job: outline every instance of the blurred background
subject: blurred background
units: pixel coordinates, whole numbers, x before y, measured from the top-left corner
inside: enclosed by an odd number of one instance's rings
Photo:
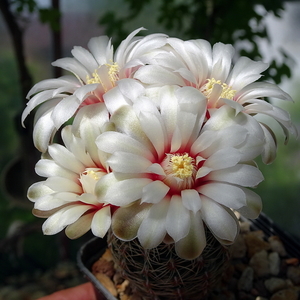
[[[70,51],[74,45],[85,47],[91,37],[106,34],[113,37],[112,41],[115,46],[133,30],[139,27],[144,27],[148,29],[144,34],[163,32],[183,39],[204,38],[213,43],[220,41],[233,44],[237,50],[236,57],[245,55],[255,60],[262,60],[269,63],[270,67],[265,73],[263,79],[278,84],[293,97],[296,103],[282,103],[273,99],[269,100],[289,111],[298,129],[300,124],[300,33],[300,1],[266,0],[262,1],[226,0],[139,0],[87,0],[83,1],[69,0],[1,0],[0,29],[0,163],[1,178],[0,193],[0,298],[6,293],[19,289],[33,279],[33,274],[39,275],[61,262],[74,262],[79,247],[92,236],[88,234],[76,241],[69,241],[62,233],[55,236],[43,236],[41,229],[42,220],[36,218],[31,214],[32,204],[26,197],[26,191],[30,184],[40,179],[34,174],[34,166],[40,156],[32,145],[32,117],[26,121],[26,128],[21,128],[20,117],[26,103],[26,94],[36,82],[48,78],[62,76],[61,70],[52,68],[50,63],[60,57],[71,56]],[[283,138],[278,140],[278,157],[272,165],[266,166],[257,161],[266,179],[255,191],[261,195],[264,205],[263,211],[285,230],[296,238],[300,238],[299,222],[300,218],[300,141],[291,135],[288,145],[283,145]],[[18,294],[15,299],[36,299],[38,296],[30,292],[32,297],[23,298]],[[25,274],[20,282],[13,276]],[[45,293],[55,290],[56,286],[48,288]],[[75,285],[78,281],[72,281],[69,285]]]

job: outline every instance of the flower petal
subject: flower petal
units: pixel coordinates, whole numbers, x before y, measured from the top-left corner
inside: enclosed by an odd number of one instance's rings
[[[203,196],[202,201],[203,206],[201,210],[203,220],[206,224],[210,230],[219,240],[224,241],[225,244],[229,243],[233,243],[238,233],[238,228],[236,220],[233,217],[224,207],[212,200]]]
[[[212,183],[207,183],[203,185],[198,188],[199,193],[204,195],[221,204],[229,208],[238,209],[246,205],[246,196],[243,190],[243,189],[240,188],[236,186],[229,184],[217,182],[210,182]]]
[[[182,239],[175,243],[175,249],[178,256],[185,259],[190,260],[194,259],[200,256],[206,246],[206,239],[204,227],[200,212],[199,211],[195,213],[190,212],[190,216],[191,222],[189,233]]]
[[[190,215],[188,209],[185,208],[182,203],[181,197],[176,195],[173,195],[171,199],[169,207],[166,218],[166,228],[167,232],[174,240],[176,242],[185,237],[188,233],[190,229]]]
[[[136,154],[118,151],[112,154],[107,160],[107,162],[113,171],[117,172],[126,173],[145,173],[148,167],[152,165],[151,161],[148,160],[148,159]]]
[[[114,213],[112,217],[112,231],[119,239],[128,241],[133,239],[137,237],[140,225],[147,216],[148,212],[152,205],[145,203],[140,204],[140,201],[137,201],[128,206],[118,208]]]
[[[246,206],[244,206],[236,210],[240,213],[245,217],[250,219],[254,219],[258,217],[261,212],[262,208],[262,202],[260,196],[254,192],[248,189],[243,189],[246,195],[246,202],[247,200]]]
[[[168,192],[170,188],[161,181],[157,180],[155,181],[153,181],[144,187],[142,193],[141,203],[145,203],[144,202],[148,203],[152,203],[154,204],[159,202],[165,197]]]
[[[186,189],[181,191],[182,204],[189,210],[193,211],[195,215],[201,208],[202,204],[200,196],[198,192],[199,191],[197,191],[193,189]]]
[[[127,179],[119,181],[109,187],[108,187],[106,195],[104,199],[105,202],[115,205],[120,206],[124,206],[129,204],[141,198],[142,196],[142,191],[144,187],[148,184],[152,182],[152,180],[147,178],[130,178],[132,179]]]
[[[41,197],[54,193],[53,192],[52,188],[51,190],[46,184],[45,186],[45,181],[40,181],[42,182],[37,182],[31,185],[28,190],[27,195],[28,199],[33,202],[34,202]]]
[[[66,149],[66,148],[61,145],[57,144],[53,144],[48,147],[48,149],[49,153],[55,162],[66,169],[74,172],[75,173],[79,174],[85,170],[85,166],[78,160],[76,159],[75,155]]]
[[[230,183],[243,186],[249,187],[253,187],[257,185],[263,180],[263,176],[259,169],[255,167],[250,165],[245,165],[239,164],[235,166],[230,168],[219,170],[212,172],[208,175],[208,179],[218,181]]]
[[[110,227],[111,223],[111,213],[110,206],[105,206],[97,211],[94,215],[91,225],[91,230],[94,235],[99,237],[102,238],[104,237]]]
[[[90,212],[92,213],[87,213],[80,217],[78,220],[71,224],[66,227],[65,232],[67,237],[71,239],[76,239],[80,237],[90,230],[92,218],[93,218],[94,212]]]
[[[142,246],[146,249],[150,249],[158,246],[162,241],[166,234],[166,229],[165,225],[166,221],[166,217],[168,210],[169,204],[169,200],[165,199],[160,202],[156,204],[152,205],[147,216],[142,222],[139,228],[138,233],[138,239]]]

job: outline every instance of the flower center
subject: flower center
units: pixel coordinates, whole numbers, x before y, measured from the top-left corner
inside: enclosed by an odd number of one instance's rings
[[[102,65],[97,69],[93,72],[92,77],[87,76],[86,80],[86,84],[93,84],[98,83],[96,84],[101,84],[105,92],[107,92],[110,88],[114,87],[116,82],[119,78],[118,74],[119,72],[119,67],[117,63],[115,62],[110,63]]]
[[[192,165],[193,159],[186,154],[183,155],[175,155],[171,157],[172,171],[173,175],[182,179],[185,179],[191,176],[192,176],[194,166]]]
[[[87,193],[94,194],[94,191],[96,183],[105,173],[101,169],[97,168],[86,168],[85,171],[80,174],[80,176],[79,180],[82,186],[84,193]]]
[[[191,188],[195,182],[196,168],[195,164],[195,160],[186,153],[182,154],[167,154],[166,157],[162,163],[162,168],[163,166],[166,176],[164,182],[172,189],[176,191],[180,191],[184,189]]]
[[[213,78],[209,79],[208,79],[207,83],[203,86],[201,87],[200,91],[208,98],[210,98],[211,95],[214,87],[216,84],[221,86],[222,87],[222,91],[219,97],[220,98],[224,98],[232,100],[236,93],[236,90],[234,90],[229,86],[225,83],[223,83],[219,80],[217,80]]]

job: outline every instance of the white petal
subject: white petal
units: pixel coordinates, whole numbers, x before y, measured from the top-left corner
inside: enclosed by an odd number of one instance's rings
[[[211,172],[208,176],[208,180],[212,180],[230,183],[247,187],[253,187],[257,185],[263,180],[263,176],[259,169],[255,167],[250,165],[239,164],[235,166],[230,168],[219,170]]]
[[[211,77],[221,81],[224,82],[228,76],[231,66],[232,62],[232,58],[234,54],[234,50],[233,46],[228,44],[228,45],[221,43],[217,43],[213,45],[213,67],[211,73]]]
[[[61,224],[61,217],[64,211],[68,209],[68,207],[62,209],[55,213],[51,216],[43,223],[42,228],[44,234],[47,235],[53,235],[63,230],[65,226]]]
[[[235,96],[235,101],[237,101],[241,103],[242,104],[248,101],[248,100],[266,97],[276,98],[289,101],[293,101],[291,97],[287,93],[282,90],[276,85],[271,83],[263,82],[255,82],[248,85],[240,91],[239,90]]]
[[[61,177],[57,177],[51,176],[53,177],[49,177],[45,182],[45,184],[53,190],[59,192],[65,192],[82,193],[82,188],[75,182],[66,178]]]
[[[107,162],[112,169],[112,170],[116,172],[127,173],[145,173],[147,172],[147,168],[152,165],[151,161],[139,155],[138,155],[131,153],[117,151],[112,154],[107,161]]]
[[[95,60],[93,56],[89,51],[84,48],[80,46],[74,46],[72,50],[71,51],[72,55],[84,66],[91,72],[93,72],[96,68],[97,70],[98,65]]]
[[[212,154],[204,163],[204,166],[213,170],[223,169],[226,168],[234,166],[240,161],[240,153],[237,149],[231,148],[224,148],[226,149],[221,149]]]
[[[86,150],[90,156],[96,164],[101,165],[102,163],[100,160],[98,153],[98,148],[95,142],[96,138],[101,132],[101,128],[105,128],[105,124],[107,123],[109,119],[108,112],[104,104],[105,103],[96,103],[98,104],[93,104],[82,107],[77,113],[75,117],[74,121],[72,125],[72,130],[73,134],[79,136],[84,141]]]
[[[87,206],[81,206],[75,205],[73,206],[69,206],[62,209],[57,212],[48,218],[43,224],[42,229],[44,234],[47,235],[52,235],[57,233],[64,229],[66,226],[78,220],[82,214],[88,210],[90,208]]]
[[[110,119],[111,123],[115,126],[114,131],[121,132],[133,138],[138,142],[139,142],[144,146],[139,146],[148,150],[149,152],[154,150],[152,143],[149,140],[141,125],[140,119],[139,119],[134,107],[127,105],[122,107],[113,113]]]
[[[219,204],[203,196],[203,206],[201,210],[203,219],[206,224],[210,230],[217,238],[226,242],[230,243],[234,242],[235,239],[238,233],[238,229],[236,221],[233,219],[232,215]]]
[[[87,213],[81,216],[78,220],[71,224],[66,227],[65,232],[67,237],[71,239],[76,239],[80,237],[90,230],[91,224],[92,219],[94,215],[94,212],[90,213]]]
[[[69,151],[64,147],[62,145],[56,144],[51,144],[48,149],[49,153],[55,162],[65,168],[78,174],[79,174],[85,170],[85,166],[79,161],[77,159],[74,155],[74,154]]]
[[[35,170],[38,175],[44,177],[58,176],[67,178],[73,180],[77,179],[79,175],[75,173],[60,166],[52,160],[48,159],[42,159],[37,162],[37,163],[35,167]]]
[[[28,190],[27,195],[28,199],[33,202],[34,202],[41,197],[54,193],[53,192],[52,188],[51,190],[46,184],[45,186],[45,181],[40,181],[42,182],[37,182],[31,185]]]
[[[118,182],[108,187],[106,197],[105,195],[104,201],[111,204],[119,206],[124,206],[129,204],[141,198],[142,196],[143,187],[152,182],[152,180],[147,178],[132,178],[130,179],[126,179]]]
[[[23,125],[25,119],[33,109],[44,102],[49,101],[52,97],[53,99],[53,90],[47,90],[39,93],[33,97],[31,99],[26,105],[26,107],[23,112],[21,120]],[[59,101],[62,99],[60,98],[57,100]]]
[[[191,222],[190,230],[187,236],[175,243],[175,249],[178,256],[185,259],[190,260],[194,259],[200,256],[206,246],[206,239],[204,227],[200,211],[195,214],[191,212],[190,214]]]
[[[60,192],[58,193],[53,193],[49,195],[46,195],[38,199],[35,203],[34,208],[40,210],[46,211],[54,209],[64,205],[70,202],[77,202],[77,197],[76,199],[77,194],[68,192]]]
[[[231,72],[230,76],[227,80],[227,84],[237,91],[241,90],[242,88],[258,79],[263,75],[259,74],[264,71],[268,68],[268,64],[261,62],[252,61],[252,60],[246,57],[240,57],[237,62],[236,62],[232,71]]]
[[[151,166],[147,168],[147,172],[163,176],[166,176],[165,172],[164,171],[164,170],[160,164],[156,163],[152,164]]]
[[[98,63],[98,65],[102,65],[107,63],[111,61],[113,58],[112,54],[113,50],[109,39],[107,36],[102,36],[98,37],[95,37],[90,39],[88,43],[88,47],[96,60]]]
[[[77,137],[72,134],[72,127],[73,126],[69,125],[63,128],[61,133],[63,142],[69,151],[75,156],[77,160],[83,164],[85,166],[87,166],[91,168],[93,167],[97,167],[97,166],[91,158],[91,157],[87,151],[85,143],[81,138]]]
[[[113,153],[117,151],[126,152],[139,155],[151,160],[153,157],[152,153],[142,144],[136,140],[131,137],[121,133],[117,132],[105,132],[99,136],[96,140],[96,143],[99,149],[105,152],[109,153]]]
[[[117,83],[117,85],[123,95],[131,100],[135,100],[136,99],[140,96],[144,94],[145,90],[144,86],[136,80],[128,78],[120,80]]]
[[[53,111],[51,116],[56,127],[57,128],[59,128],[74,115],[80,104],[80,100],[74,95],[72,95],[65,98],[58,103],[55,107]]]
[[[190,215],[188,209],[185,208],[182,203],[181,197],[176,195],[173,195],[171,199],[166,219],[166,228],[167,232],[174,240],[176,242],[185,237],[188,233],[190,229]]]
[[[119,239],[124,240],[131,240],[137,237],[139,227],[143,220],[147,217],[149,209],[153,206],[146,203],[141,204],[138,200],[132,204],[128,206],[118,208],[114,213],[112,217],[112,231]]]
[[[92,84],[84,85],[76,89],[73,94],[77,99],[75,100],[79,102],[77,103],[82,103],[87,97],[88,95],[89,97],[90,92],[94,91],[98,88],[99,84],[97,83]],[[67,96],[66,98],[68,98]]]
[[[214,182],[210,183],[208,183],[203,185],[198,188],[199,193],[204,195],[225,206],[229,208],[238,209],[246,205],[246,196],[243,190],[243,189],[240,188],[236,186],[224,183]]]
[[[118,61],[116,62],[122,61],[123,57],[127,57],[125,56],[127,48],[131,45],[130,44],[134,42],[137,38],[133,38],[142,30],[145,30],[145,28],[141,27],[135,30],[127,36],[125,40],[122,41],[115,53],[115,61]]]
[[[252,191],[247,189],[243,189],[246,195],[246,198],[247,202],[246,206],[242,207],[239,209],[236,210],[243,215],[245,217],[250,219],[254,219],[258,217],[261,212],[262,208],[262,203],[261,199],[259,195]]]
[[[162,157],[162,155],[164,155],[166,135],[165,131],[161,124],[160,120],[154,115],[150,113],[145,112],[141,112],[139,116],[139,117],[143,130],[155,148],[158,155],[158,157]]]
[[[103,96],[103,98],[109,112],[112,114],[117,110],[123,106],[126,105],[128,105],[130,102],[124,95],[117,86],[115,88],[108,90]]]
[[[144,248],[148,249],[156,247],[161,243],[166,234],[166,226],[165,228],[166,217],[168,210],[169,204],[169,200],[162,200],[162,201],[154,205],[150,208],[148,216],[144,219],[139,228],[138,233],[138,237],[139,241]]]
[[[260,123],[261,126],[264,132],[265,138],[265,143],[263,148],[262,157],[262,161],[266,164],[270,164],[274,161],[276,157],[277,143],[276,138],[273,132],[266,124]]]
[[[91,225],[91,230],[94,235],[99,237],[102,238],[104,237],[110,227],[111,223],[111,217],[110,206],[106,206],[97,211],[94,215]]]
[[[142,193],[143,193],[141,201],[141,203],[147,202],[145,203],[157,203],[161,201],[166,195],[168,192],[170,188],[161,181],[157,180],[150,183],[144,187]]]
[[[84,213],[90,209],[90,206],[86,205],[71,205],[73,206],[68,206],[68,209],[64,211],[61,217],[61,221],[64,227],[67,225],[71,224],[78,220]]]
[[[118,182],[118,180],[115,175],[113,172],[106,174],[107,175],[101,177],[97,182],[95,186],[95,194],[101,201],[101,203],[104,197],[105,197],[110,186]]]
[[[54,124],[51,116],[52,112],[52,108],[40,116],[38,118],[38,110],[35,116],[37,120],[34,126],[33,135],[34,144],[37,149],[42,152],[46,152],[47,150],[48,144],[51,142],[54,135],[56,131],[56,128]]]
[[[166,68],[156,65],[148,65],[136,71],[134,77],[139,80],[143,83],[148,84],[172,85],[186,86],[182,78],[175,73],[166,69]]]
[[[90,74],[84,66],[79,62],[76,59],[67,57],[66,58],[62,58],[57,60],[53,62],[52,63],[53,66],[60,67],[66,70],[71,72],[77,77],[81,78],[82,80],[86,80],[87,76],[90,76]]]
[[[198,192],[199,191],[197,191],[193,189],[187,189],[181,191],[182,204],[189,210],[193,211],[195,213],[201,209],[201,205],[202,205],[200,196]]]

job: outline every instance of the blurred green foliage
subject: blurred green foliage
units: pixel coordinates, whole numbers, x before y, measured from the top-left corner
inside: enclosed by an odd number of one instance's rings
[[[270,37],[264,17],[270,13],[279,18],[284,9],[282,0],[277,0],[246,1],[240,0],[207,0],[203,1],[195,0],[166,0],[162,1],[156,0],[122,0],[119,4],[124,9],[120,10],[115,7],[108,11],[102,14],[98,24],[106,26],[106,31],[109,36],[114,36],[114,40],[117,44],[127,36],[130,31],[135,28],[136,21],[141,19],[141,15],[146,20],[150,18],[152,22],[149,25],[149,32],[155,31],[158,25],[162,28],[163,32],[184,39],[197,39],[202,38],[207,40],[212,44],[219,42],[228,43],[234,45],[237,50],[238,56],[246,56],[255,60],[262,60],[263,56],[258,42],[262,39],[270,43]],[[291,61],[289,57],[283,49],[279,49],[279,60],[272,59],[270,62],[271,68],[265,71],[265,79],[272,79],[276,83],[280,83],[283,76],[291,77],[291,73],[290,69]]]

